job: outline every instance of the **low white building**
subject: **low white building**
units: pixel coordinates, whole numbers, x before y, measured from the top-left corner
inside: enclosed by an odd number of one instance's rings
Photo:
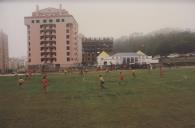
[[[150,64],[157,63],[160,61],[156,59],[151,58],[153,57],[152,56],[148,56],[142,52],[140,51],[136,52],[131,52],[125,53],[127,52],[121,53],[117,53],[111,56],[110,56],[106,53],[105,55],[105,52],[100,54],[97,58],[97,64],[98,66],[109,65],[113,65],[111,64],[115,65],[130,64],[130,65],[133,64]]]

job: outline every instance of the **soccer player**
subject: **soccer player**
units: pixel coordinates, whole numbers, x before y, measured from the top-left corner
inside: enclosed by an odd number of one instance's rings
[[[162,65],[160,65],[160,75],[161,79],[163,76],[163,72]]]
[[[106,68],[106,73],[109,73],[109,68]]]
[[[18,84],[21,88],[24,83],[24,80],[21,76],[18,80]]]
[[[101,89],[105,89],[104,84],[105,83],[104,79],[102,75],[99,75],[99,77],[100,85]]]
[[[84,71],[85,73],[86,75],[88,73],[88,69],[86,67]]]
[[[42,79],[42,85],[45,92],[46,94],[48,91],[48,80],[47,75],[44,75]]]
[[[80,71],[80,75],[81,75],[83,80],[85,80],[84,74],[84,70],[83,67]]]
[[[124,80],[124,76],[123,72],[120,72],[119,77],[119,84],[121,84]]]
[[[14,76],[17,80],[18,78],[18,73],[16,72]]]
[[[29,68],[28,73],[29,79],[33,78],[32,77],[32,70],[30,69]]]
[[[136,74],[134,69],[133,68],[132,73],[133,78],[136,78]]]
[[[65,68],[64,71],[64,75],[67,75],[68,72]]]
[[[83,68],[81,69],[80,70],[80,75],[83,76],[84,74]]]
[[[25,80],[29,79],[29,76],[27,71],[26,70],[25,76]]]

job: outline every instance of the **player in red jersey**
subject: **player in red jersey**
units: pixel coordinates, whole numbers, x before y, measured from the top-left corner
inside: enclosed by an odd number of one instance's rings
[[[48,91],[48,79],[46,75],[44,75],[42,79],[42,85],[45,92],[46,94]]]
[[[123,72],[120,72],[119,77],[119,84],[121,84],[124,80],[124,76]]]

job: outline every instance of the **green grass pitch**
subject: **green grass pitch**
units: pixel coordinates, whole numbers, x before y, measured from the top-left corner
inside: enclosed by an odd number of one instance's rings
[[[195,68],[179,68],[177,69],[165,69],[164,75],[163,79],[159,77],[159,70],[154,70],[150,73],[146,70],[137,70],[136,72],[137,78],[133,78],[130,71],[124,71],[125,77],[125,82],[119,85],[118,83],[119,71],[113,71],[108,73],[100,72],[89,72],[83,79],[79,74],[73,73],[72,75],[56,74],[48,74],[49,83],[48,92],[46,95],[44,92],[41,85],[41,75],[36,75],[30,80],[25,81],[25,83],[21,89],[17,84],[17,80],[13,77],[0,77],[0,128],[195,128]],[[99,85],[98,74],[102,74],[105,80],[105,87],[108,89],[101,89]]]

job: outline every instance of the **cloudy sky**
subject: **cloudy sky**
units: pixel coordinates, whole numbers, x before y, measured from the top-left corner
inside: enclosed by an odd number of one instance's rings
[[[79,32],[83,34],[88,37],[112,37],[117,38],[124,35],[128,35],[134,32],[141,32],[146,33],[157,30],[163,28],[173,28],[188,29],[195,30],[195,3],[191,0],[185,0],[181,1],[177,0],[165,0],[162,2],[159,0],[154,1],[152,0],[140,0],[140,3],[133,0],[128,1],[122,0],[120,2],[109,0],[102,0],[98,1],[92,0],[82,0],[78,2],[80,0],[71,0],[75,2],[71,2],[70,0],[61,0],[53,2],[45,0],[42,0],[42,2],[38,2],[35,0],[30,0],[27,2],[20,2],[16,0],[0,0],[0,29],[7,33],[9,38],[9,51],[10,57],[15,57],[26,56],[27,50],[27,40],[26,27],[24,24],[24,16],[31,16],[32,11],[35,11],[37,3],[40,9],[44,8],[49,7],[59,8],[59,4],[61,3],[63,8],[67,10],[71,14],[75,17],[79,25]]]

